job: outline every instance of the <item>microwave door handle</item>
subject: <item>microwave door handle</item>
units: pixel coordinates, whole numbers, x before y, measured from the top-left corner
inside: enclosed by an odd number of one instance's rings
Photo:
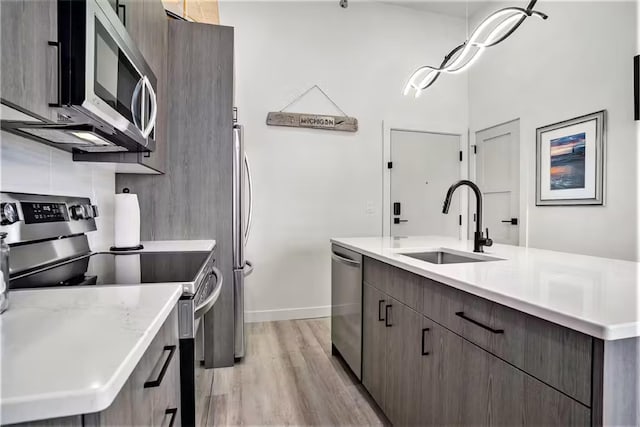
[[[142,132],[142,134],[146,139],[150,135],[154,128],[156,123],[157,115],[157,103],[156,94],[148,78],[144,75],[144,84],[148,91],[151,104],[151,109],[149,118],[146,126]]]
[[[135,87],[133,93],[131,101],[131,110],[133,118],[134,124],[141,132],[142,130],[142,124],[137,121],[135,112],[136,110],[135,104],[136,105],[138,99],[140,99],[140,93],[142,89],[142,86],[144,82],[144,76],[138,82]],[[142,108],[140,108],[140,117],[142,120]]]
[[[246,246],[250,232],[251,227],[252,223],[253,199],[252,182],[252,177],[249,160],[247,155],[245,151],[244,156],[244,162],[246,170],[247,176],[247,185],[249,196],[248,216],[247,220],[247,224],[245,229],[244,242],[245,246]]]

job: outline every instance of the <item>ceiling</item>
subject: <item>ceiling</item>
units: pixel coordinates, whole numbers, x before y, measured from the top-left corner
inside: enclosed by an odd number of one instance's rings
[[[451,0],[389,0],[385,2],[405,7],[457,17],[464,18],[467,16],[467,6],[468,8],[468,16],[471,17],[477,12],[491,3],[491,0],[471,0],[467,1]]]

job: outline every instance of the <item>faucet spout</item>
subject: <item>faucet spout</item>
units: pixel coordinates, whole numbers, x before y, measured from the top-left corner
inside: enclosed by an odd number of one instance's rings
[[[444,214],[448,214],[454,192],[461,186],[468,186],[474,193],[476,200],[476,229],[474,235],[474,252],[483,252],[483,246],[491,246],[493,242],[489,237],[488,228],[487,231],[487,235],[485,238],[482,232],[482,194],[478,186],[470,180],[460,180],[449,187],[444,202],[442,212]]]

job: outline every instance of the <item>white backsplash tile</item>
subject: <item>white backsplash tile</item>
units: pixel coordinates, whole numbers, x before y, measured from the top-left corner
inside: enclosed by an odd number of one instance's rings
[[[50,182],[51,148],[3,131],[0,135],[0,152],[1,164],[0,187],[3,191],[34,193],[43,193],[48,191]]]
[[[73,162],[71,154],[9,133],[2,131],[0,135],[0,191],[90,197],[93,203],[98,205],[100,215],[96,220],[98,230],[88,234],[90,245],[93,250],[103,249],[113,245],[114,229],[114,213],[115,171],[113,166],[104,164]]]

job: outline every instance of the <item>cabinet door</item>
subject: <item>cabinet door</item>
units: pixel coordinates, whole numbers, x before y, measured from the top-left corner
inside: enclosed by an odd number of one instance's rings
[[[421,344],[422,326],[422,316],[408,307],[394,299],[390,299],[388,303],[387,318],[386,325],[388,325],[387,340],[387,367],[383,374],[387,376],[384,406],[384,411],[391,422],[396,425],[420,425],[420,408],[419,403],[420,389],[422,348]]]
[[[142,45],[145,31],[145,5],[149,0],[110,0],[109,2],[117,14],[120,21],[125,27],[128,33],[138,48],[142,51],[141,46]]]
[[[423,359],[422,382],[422,418],[425,425],[508,425],[512,426],[525,425],[563,426],[584,425],[590,424],[590,409],[471,343],[454,333],[426,319],[423,324],[429,329],[426,347],[430,354]]]
[[[164,172],[166,168],[167,120],[167,112],[168,108],[167,97],[167,63],[168,41],[168,25],[166,13],[161,0],[145,0],[144,5],[144,25],[145,29],[144,40],[141,44],[141,51],[149,65],[153,70],[157,80],[156,90],[158,110],[154,134],[157,148],[147,157],[142,156],[142,163],[160,172]]]
[[[430,319],[423,317],[424,343],[424,348],[426,355],[422,357],[421,364],[420,417],[423,425],[429,426],[450,425],[462,425],[461,408],[461,398],[460,393],[465,387],[461,370],[463,365],[461,357],[463,340],[457,335],[450,332]]]
[[[57,41],[57,2],[48,0],[12,0],[10,1],[0,1],[0,61],[1,77],[0,92],[3,100],[14,104],[45,119],[57,121],[57,114],[53,108],[49,107],[49,102],[57,102],[57,64],[55,60],[58,53],[55,46],[49,46],[48,41]]]
[[[385,327],[385,307],[388,300],[385,294],[373,287],[365,283],[363,286],[363,330],[362,373],[362,383],[380,407],[384,408],[385,395],[386,341],[387,327]]]

